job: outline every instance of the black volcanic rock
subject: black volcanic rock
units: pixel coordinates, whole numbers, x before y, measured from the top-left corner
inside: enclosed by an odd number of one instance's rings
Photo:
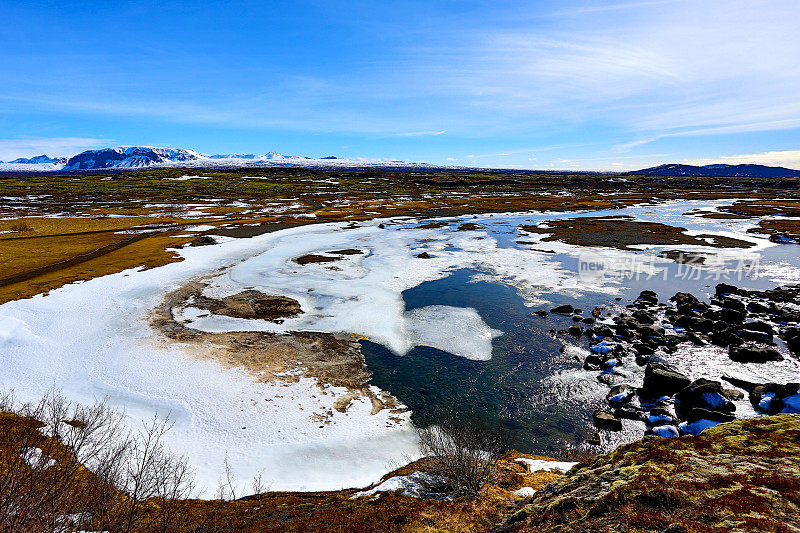
[[[650,363],[646,366],[644,378],[643,388],[647,396],[652,397],[658,397],[663,395],[670,396],[680,391],[687,386],[691,384],[691,380],[685,375],[666,365],[657,363]]]
[[[783,356],[777,351],[771,348],[766,348],[750,345],[745,346],[731,346],[729,350],[729,356],[731,360],[743,363],[764,363],[772,361],[779,361],[783,360]]]

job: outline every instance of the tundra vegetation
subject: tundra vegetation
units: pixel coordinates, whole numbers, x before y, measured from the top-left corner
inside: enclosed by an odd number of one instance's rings
[[[380,481],[424,471],[445,483],[429,489],[448,498],[412,498],[397,491],[356,498],[357,489],[308,493],[270,492],[268,471],[254,481],[246,495],[224,474],[215,499],[197,499],[188,462],[166,450],[162,439],[170,427],[169,419],[156,419],[130,433],[122,415],[101,402],[88,407],[71,404],[54,390],[37,403],[19,403],[8,393],[0,401],[0,531],[497,531],[789,531],[797,527],[800,502],[800,417],[787,414],[723,423],[698,436],[664,439],[649,437],[604,456],[586,456],[571,472],[531,471],[517,459],[548,459],[508,451],[502,431],[457,420],[419,431],[425,458],[391,472]],[[672,199],[724,199],[730,203],[708,217],[744,218],[778,214],[800,217],[798,179],[671,177],[507,172],[441,171],[319,170],[287,169],[203,170],[204,179],[175,180],[198,169],[155,169],[37,175],[0,175],[0,303],[44,293],[66,284],[132,268],[152,268],[181,259],[173,249],[214,243],[214,235],[245,237],[301,224],[330,221],[354,221],[393,216],[428,217],[541,209],[553,211],[608,209]],[[567,222],[543,232],[581,240],[580,245],[611,242],[623,249],[644,233],[661,244],[686,244],[693,239],[679,228],[627,223],[624,234],[613,233],[604,220],[581,220],[578,234]],[[800,235],[800,218],[762,221],[754,231],[778,237]],[[241,294],[239,300],[205,302],[241,314]],[[291,302],[266,302],[285,313],[297,311]]]

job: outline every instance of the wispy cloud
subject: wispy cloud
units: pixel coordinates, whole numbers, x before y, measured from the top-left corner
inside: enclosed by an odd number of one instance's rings
[[[6,161],[22,157],[30,157],[38,155],[47,155],[51,157],[58,157],[71,156],[84,150],[113,144],[113,139],[95,138],[61,137],[55,138],[34,138],[0,139],[0,160]]]
[[[0,89],[0,115],[54,116],[87,127],[106,116],[112,124],[132,124],[132,135],[139,135],[144,121],[167,125],[170,129],[209,138],[212,127],[232,137],[256,130],[275,134],[298,133],[336,139],[336,145],[372,145],[391,154],[392,146],[412,146],[421,152],[438,143],[411,142],[414,137],[447,140],[449,155],[473,153],[470,158],[487,164],[526,163],[537,154],[542,164],[559,158],[591,164],[591,156],[609,157],[667,150],[681,157],[704,152],[694,149],[705,144],[718,153],[723,144],[699,137],[743,138],[748,133],[800,130],[800,34],[796,29],[800,6],[796,0],[566,0],[559,2],[505,3],[467,2],[455,9],[452,3],[419,3],[420,23],[410,28],[395,15],[408,9],[386,4],[360,5],[358,22],[334,3],[312,3],[326,11],[325,32],[347,28],[349,38],[331,50],[328,39],[311,40],[285,53],[253,53],[255,67],[242,64],[238,39],[231,39],[226,57],[223,44],[209,45],[210,57],[201,57],[173,44],[154,58],[125,47],[126,61],[120,61],[112,46],[93,52],[89,60],[51,61],[65,70],[33,69],[43,59],[28,50],[5,70],[14,74]],[[538,144],[561,146],[540,156],[542,148],[514,149]],[[239,36],[241,21],[235,18],[228,34]],[[71,47],[58,42],[54,58]],[[392,153],[400,158],[417,157],[417,153]],[[14,59],[13,54],[0,54],[0,63]],[[267,37],[253,34],[248,37],[261,43]],[[762,145],[741,152],[770,148]]]
[[[571,16],[593,14],[604,12],[613,11],[629,10],[667,4],[673,4],[684,0],[650,0],[647,1],[615,3],[583,7],[574,9],[570,9],[553,12],[552,16]]]
[[[445,130],[438,131],[421,131],[409,132],[397,133],[391,136],[398,137],[409,137],[432,136],[438,136],[446,134],[448,132]]]

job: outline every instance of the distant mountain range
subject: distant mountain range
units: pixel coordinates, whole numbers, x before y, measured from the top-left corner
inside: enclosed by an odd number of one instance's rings
[[[776,167],[753,164],[740,164],[736,165],[718,164],[699,166],[680,164],[666,164],[631,172],[627,174],[637,175],[668,176],[724,177],[767,177],[782,178],[787,177],[800,178],[800,170],[795,170],[782,167]]]
[[[263,155],[238,153],[207,155],[192,150],[141,146],[103,148],[85,151],[69,158],[53,158],[43,155],[27,158],[19,158],[6,163],[0,162],[0,171],[67,171],[113,169],[128,169],[154,167],[189,167],[202,168],[292,166],[319,168],[360,168],[364,167],[381,168],[439,168],[466,169],[466,167],[447,167],[422,163],[409,163],[395,160],[391,161],[340,158],[333,156],[314,158],[269,152]],[[630,175],[719,177],[800,178],[800,170],[752,164],[729,165],[719,164],[700,166],[680,164],[666,164],[626,173]]]
[[[28,158],[18,158],[8,163],[15,164],[66,164],[67,160],[66,158],[51,158],[45,155],[41,155]]]
[[[229,167],[301,166],[316,167],[348,167],[411,166],[415,167],[428,166],[425,162],[411,164],[400,161],[385,161],[339,158],[332,155],[316,159],[302,156],[285,155],[275,152],[269,152],[265,154],[247,154],[239,153],[207,155],[192,150],[141,146],[124,146],[87,150],[69,158],[53,158],[43,155],[30,158],[19,158],[6,163],[0,162],[0,171],[51,171],[62,170],[66,171],[112,169],[128,169],[152,167],[206,167],[210,168]]]

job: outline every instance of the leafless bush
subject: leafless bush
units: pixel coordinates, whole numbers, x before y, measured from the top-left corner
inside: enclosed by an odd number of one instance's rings
[[[127,431],[123,423],[123,415],[100,402],[88,407],[72,404],[57,392],[51,391],[40,402],[21,404],[9,393],[0,396],[0,531],[57,532],[86,528],[120,531],[172,531],[179,520],[183,528],[189,520],[179,517],[177,501],[191,496],[193,487],[192,475],[184,458],[170,456],[161,440],[170,427],[168,420],[155,419],[136,434]]]
[[[168,418],[160,419],[155,416],[150,423],[143,425],[138,434],[129,440],[122,463],[121,476],[114,483],[129,496],[124,498],[121,513],[124,531],[169,531],[175,519],[176,509],[175,500],[190,498],[194,489],[194,481],[185,458],[172,456],[164,449],[163,436],[172,426]],[[158,506],[154,507],[150,504],[154,499],[158,499]]]
[[[237,499],[237,494],[235,485],[233,479],[232,469],[227,454],[226,455],[224,465],[224,478],[219,481],[216,493],[216,499],[223,502],[226,501],[232,501]]]
[[[455,497],[476,497],[480,495],[496,470],[499,461],[508,450],[509,437],[500,425],[491,423],[474,416],[449,416],[438,425],[418,429],[421,452],[431,460],[427,472],[433,475],[433,479],[444,480],[451,494]],[[440,492],[442,487],[429,487],[433,492]]]

